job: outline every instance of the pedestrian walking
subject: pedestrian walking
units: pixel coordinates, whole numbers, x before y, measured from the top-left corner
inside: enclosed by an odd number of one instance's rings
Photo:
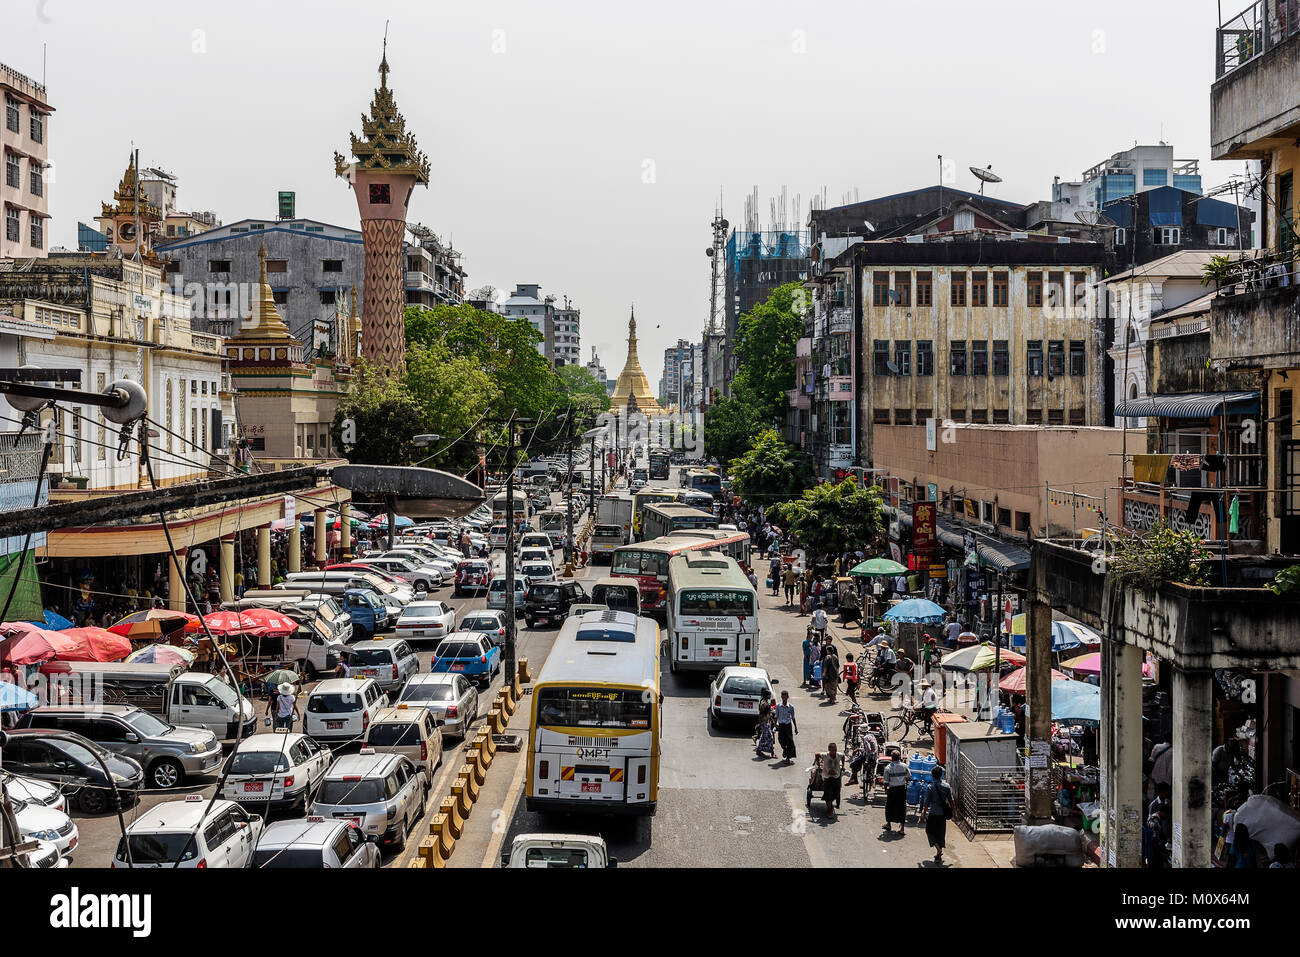
[[[273,707],[275,712],[273,730],[279,730],[292,731],[295,718],[299,718],[294,685],[284,682],[277,687],[277,693],[272,700],[268,702],[268,717]]]
[[[885,769],[883,777],[886,790],[885,823],[882,830],[892,831],[892,824],[899,823],[899,835],[905,834],[906,805],[906,794],[909,775],[907,767],[902,761],[901,750],[894,750],[890,762]]]
[[[859,683],[857,666],[853,653],[847,653],[841,676],[845,683],[845,691],[848,698],[853,704],[857,704],[856,694]]]
[[[782,580],[784,587],[786,607],[793,604],[794,589],[797,579],[797,575],[792,568],[786,568],[782,575]]]
[[[818,607],[812,614],[812,626],[822,640],[825,640],[828,623],[827,615],[824,609]]]
[[[839,673],[839,659],[838,652],[832,642],[827,642],[824,652],[823,663],[823,675],[822,688],[828,702],[834,704],[838,691]]]
[[[760,757],[775,758],[775,742],[774,723],[770,710],[760,718],[754,735],[756,743],[755,751]]]
[[[812,657],[810,679],[810,683],[814,693],[819,692],[823,687],[824,663],[820,644],[814,639],[812,650]]]
[[[781,702],[774,708],[778,740],[781,746],[783,762],[792,763],[796,755],[796,751],[794,737],[798,732],[794,706],[789,702],[789,692],[782,690],[781,695]]]
[[[833,818],[837,816],[835,810],[840,804],[843,763],[842,756],[837,753],[837,746],[835,742],[829,742],[826,753],[819,756],[824,798],[826,805],[827,816]]]
[[[953,815],[953,797],[951,788],[943,779],[944,767],[936,764],[931,771],[932,781],[926,791],[919,812],[925,819],[926,834],[930,846],[935,849],[934,863],[942,864],[947,822]]]
[[[772,590],[771,594],[775,597],[779,594],[781,583],[781,562],[778,556],[773,556],[769,564],[769,582]]]
[[[811,677],[812,651],[814,637],[814,633],[810,625],[802,642],[803,666],[801,687],[809,686]]]

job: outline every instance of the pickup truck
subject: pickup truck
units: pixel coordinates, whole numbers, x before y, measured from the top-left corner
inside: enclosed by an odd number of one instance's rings
[[[609,855],[605,841],[600,836],[552,833],[518,834],[513,840],[509,849],[502,853],[502,866],[508,868],[613,868],[618,866],[618,859]]]

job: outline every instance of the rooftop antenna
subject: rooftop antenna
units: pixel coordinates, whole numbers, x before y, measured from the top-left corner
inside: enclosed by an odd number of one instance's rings
[[[1098,211],[1093,209],[1080,209],[1075,212],[1075,218],[1080,222],[1090,227],[1107,228],[1116,227],[1116,223]]]
[[[943,158],[941,153],[937,157],[939,169],[939,177],[938,181],[939,185],[938,193],[939,207],[941,213],[943,209]]]
[[[974,166],[969,167],[970,172],[974,175],[981,181],[980,190],[980,197],[984,198],[985,185],[989,183],[997,183],[1002,182],[1002,178],[998,175],[992,172],[991,164],[987,167],[982,169]]]

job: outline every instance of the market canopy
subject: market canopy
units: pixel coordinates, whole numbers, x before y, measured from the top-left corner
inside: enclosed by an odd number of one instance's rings
[[[1116,416],[1137,417],[1202,418],[1222,414],[1225,408],[1229,414],[1249,414],[1259,412],[1259,392],[1235,392],[1164,394],[1150,395],[1133,399],[1121,404],[1116,410]]]
[[[227,610],[221,610],[209,614],[203,617],[203,621],[207,626],[208,630],[214,634],[226,635],[237,634],[263,634],[266,630],[263,624],[244,613]]]
[[[49,609],[44,609],[44,616],[42,621],[33,621],[32,624],[51,630],[60,631],[74,626],[74,622],[55,612]]]
[[[151,643],[140,648],[128,655],[125,661],[129,663],[147,663],[172,665],[181,664],[187,668],[193,664],[196,657],[194,653],[186,649],[174,645],[163,643]]]
[[[901,602],[890,609],[881,617],[891,621],[899,622],[933,624],[940,623],[948,616],[943,608],[932,601],[922,598],[912,598]]]
[[[1027,668],[1022,667],[1000,678],[998,684],[999,690],[1015,694],[1024,694],[1026,690],[1027,676]],[[1072,680],[1068,676],[1055,669],[1051,669],[1051,682]]]
[[[869,577],[907,574],[909,570],[904,565],[887,558],[876,558],[862,562],[851,569],[849,573],[852,576]]]
[[[1079,681],[1055,681],[1051,685],[1051,716],[1053,721],[1085,722],[1100,723],[1101,691],[1099,686]]]
[[[107,630],[126,637],[135,638],[155,637],[182,629],[191,634],[203,631],[199,616],[184,612],[158,608],[152,608],[127,615],[111,626]]]
[[[62,660],[72,660],[106,662],[118,661],[128,656],[131,652],[131,644],[128,638],[99,627],[88,626],[66,629],[57,633],[78,643],[77,657],[71,658],[61,652],[57,657]]]
[[[1083,646],[1099,645],[1103,637],[1091,628],[1076,622],[1052,621],[1052,651],[1069,650]],[[1011,646],[1019,648],[1024,648],[1027,625],[1027,613],[1013,616],[1011,632]]]
[[[1004,648],[999,651],[994,645],[987,643],[967,646],[944,656],[941,660],[941,666],[944,670],[968,673],[992,669],[997,661],[1020,665],[1025,663],[1024,656]]]

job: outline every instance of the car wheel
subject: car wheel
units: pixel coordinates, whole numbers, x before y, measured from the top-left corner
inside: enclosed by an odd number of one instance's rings
[[[167,789],[179,786],[185,778],[184,770],[180,763],[173,759],[165,758],[157,761],[149,769],[149,780],[150,786],[160,789]]]
[[[79,809],[84,813],[90,815],[97,815],[106,811],[110,802],[106,792],[98,787],[88,786],[78,792],[76,802]]]
[[[716,713],[711,706],[708,710],[709,722],[710,727],[715,729],[719,728],[719,721]]]
[[[408,823],[406,818],[402,818],[396,835],[391,842],[391,846],[394,850],[399,852],[405,848],[407,841]]]

